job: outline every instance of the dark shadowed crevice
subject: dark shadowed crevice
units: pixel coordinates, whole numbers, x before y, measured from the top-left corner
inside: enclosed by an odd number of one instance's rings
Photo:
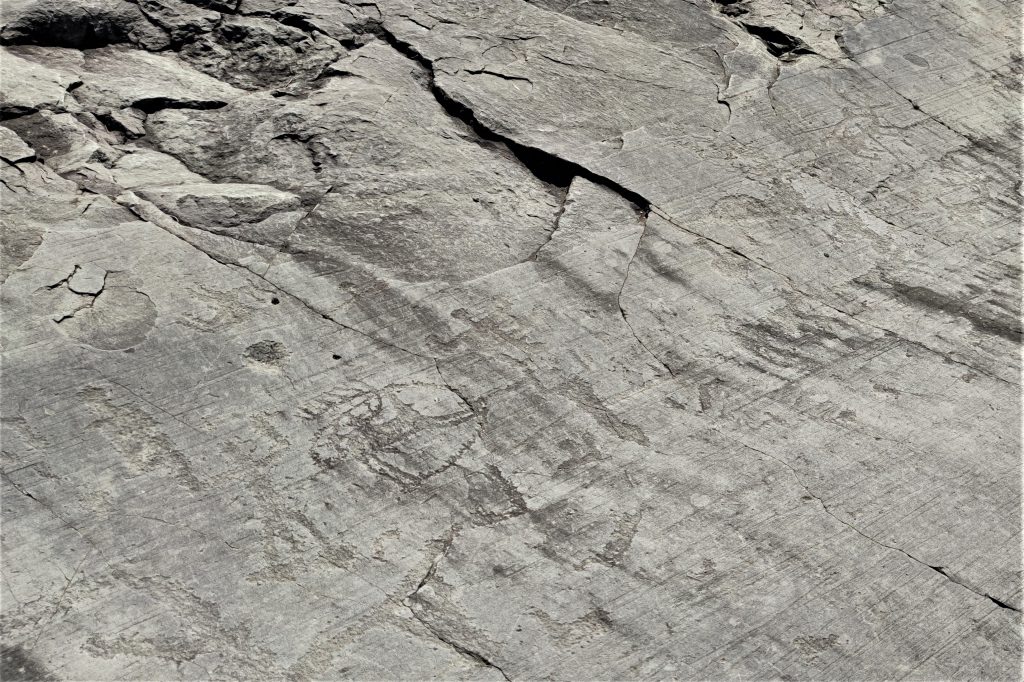
[[[78,8],[65,13],[38,11],[19,18],[5,27],[0,32],[0,45],[37,45],[47,47],[61,47],[84,50],[104,47],[109,45],[130,42],[129,32],[115,17],[92,14]]]
[[[718,7],[719,11],[727,16],[734,17],[741,16],[749,13],[749,11],[743,4],[743,0],[712,0]]]
[[[161,97],[155,97],[138,100],[134,102],[131,106],[147,114],[152,114],[165,109],[186,109],[209,110],[222,108],[227,106],[227,102],[216,100],[183,100]]]
[[[977,594],[986,598],[1000,608],[1020,613],[1021,610],[1001,600],[966,583],[949,572],[945,567],[929,565],[929,568],[937,572],[953,582]]]
[[[503,144],[532,174],[545,183],[567,189],[575,176],[583,176],[597,183],[594,175],[582,167],[542,150],[519,144],[494,132],[480,123],[475,114],[470,108],[452,98],[435,84],[431,78],[430,91],[448,114],[466,124],[482,139]]]
[[[481,123],[471,108],[456,100],[436,84],[432,62],[408,43],[398,38],[378,22],[367,23],[365,28],[403,55],[421,65],[429,76],[428,89],[446,112],[467,125],[482,139],[503,144],[533,175],[543,182],[566,189],[574,177],[582,177],[596,184],[609,188],[635,205],[643,212],[649,211],[651,202],[638,193],[623,186],[576,163],[559,157],[549,152],[522,144],[495,132]]]
[[[772,56],[782,60],[791,60],[803,55],[818,54],[800,38],[791,35],[771,26],[752,24],[740,21],[736,23],[748,33],[761,41]]]

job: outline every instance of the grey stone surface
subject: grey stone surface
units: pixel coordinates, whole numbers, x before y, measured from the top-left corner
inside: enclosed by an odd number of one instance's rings
[[[0,125],[2,420],[2,679],[287,679],[426,680],[611,679],[1017,680],[1021,679],[1020,102],[1019,4],[994,2],[739,0],[668,1],[469,0],[10,0],[0,12]]]

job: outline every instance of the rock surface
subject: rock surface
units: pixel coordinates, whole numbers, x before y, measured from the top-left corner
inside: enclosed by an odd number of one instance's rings
[[[783,0],[492,0],[13,0],[2,7],[0,107],[2,336],[3,679],[681,679],[1021,679],[1020,166],[1018,4]]]

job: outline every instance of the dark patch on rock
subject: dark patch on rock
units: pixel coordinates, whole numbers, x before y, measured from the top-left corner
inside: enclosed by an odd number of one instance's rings
[[[244,356],[249,359],[261,363],[275,365],[280,364],[289,354],[286,346],[278,341],[266,339],[250,345],[245,351]]]
[[[36,660],[19,644],[5,648],[0,656],[0,678],[6,682],[49,682],[57,679],[48,672],[43,665]]]
[[[167,46],[168,40],[166,34],[151,24],[136,5],[120,0],[77,0],[73,3],[62,0],[39,0],[0,29],[0,44],[29,44],[84,49],[96,48],[119,43],[134,43],[149,49],[159,49]]]
[[[227,18],[212,32],[201,36],[184,47],[181,53],[183,57],[199,70],[241,88],[252,89],[283,85],[295,81],[312,81],[330,63],[347,52],[338,42],[315,30],[308,30],[269,19],[248,17]]]
[[[4,126],[14,131],[23,139],[44,159],[50,158],[67,153],[72,149],[72,145],[66,134],[46,116],[42,114],[32,114],[12,119],[4,122]]]

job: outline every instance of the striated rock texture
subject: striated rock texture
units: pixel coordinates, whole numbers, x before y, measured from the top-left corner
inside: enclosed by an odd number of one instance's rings
[[[489,0],[6,0],[2,8],[0,110],[2,204],[2,679],[707,680],[1021,679],[1020,104],[1019,3],[993,0]]]

